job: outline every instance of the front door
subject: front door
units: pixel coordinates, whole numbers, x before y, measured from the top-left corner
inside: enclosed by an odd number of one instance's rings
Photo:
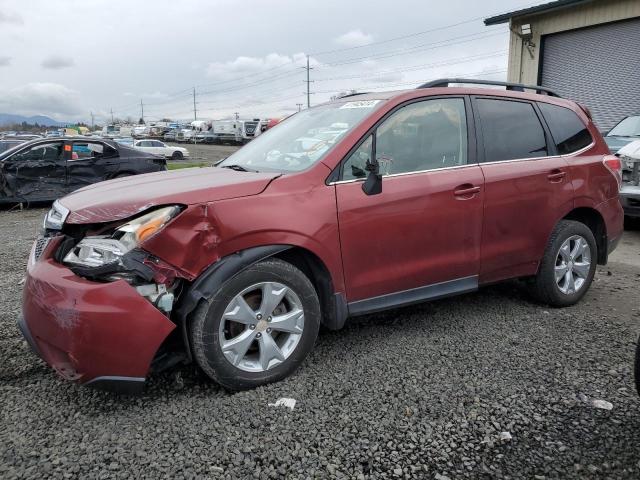
[[[472,100],[479,119],[479,137],[483,146],[481,150],[481,166],[485,179],[485,200],[482,251],[481,283],[535,274],[549,237],[562,212],[570,211],[573,201],[573,189],[565,159],[555,153],[555,147],[549,139],[536,107],[531,102],[485,97],[477,97]]]
[[[3,175],[3,183],[0,187],[2,196],[14,198],[18,201],[28,201],[51,200],[64,195],[65,191],[66,175],[62,141],[51,141],[30,146],[5,159],[2,165]]]
[[[469,138],[465,102],[461,97],[448,97],[411,103],[398,109],[384,120],[343,163],[341,181],[336,183],[337,204],[344,272],[350,313],[355,314],[476,288],[479,270],[480,246],[482,219],[483,179],[481,169],[472,159]],[[373,154],[378,160],[383,174],[381,194],[368,196],[362,190],[365,162]]]

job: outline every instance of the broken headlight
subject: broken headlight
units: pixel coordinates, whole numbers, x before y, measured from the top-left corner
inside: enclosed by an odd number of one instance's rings
[[[52,206],[52,207],[46,215],[44,219],[43,226],[46,230],[61,230],[64,223],[69,213],[69,209],[65,207],[56,199]]]
[[[68,252],[64,259],[64,264],[78,265],[89,267],[99,267],[117,262],[126,254],[138,246],[145,240],[157,233],[174,217],[180,212],[179,206],[171,206],[155,210],[134,219],[120,226],[110,235],[90,236],[83,239]]]

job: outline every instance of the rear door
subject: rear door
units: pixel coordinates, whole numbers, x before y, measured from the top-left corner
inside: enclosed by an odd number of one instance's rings
[[[338,215],[344,272],[350,313],[355,314],[453,293],[475,289],[479,269],[483,184],[482,172],[475,161],[475,144],[472,124],[467,123],[467,103],[461,96],[423,100],[399,107],[378,125],[345,160],[340,181],[336,185]],[[383,174],[381,194],[368,196],[362,190],[366,162],[374,150]]]
[[[119,160],[117,150],[106,143],[95,141],[83,141],[78,140],[68,143],[65,149],[67,154],[67,177],[68,179],[67,190],[72,191],[87,185],[111,178],[111,176],[117,172]]]
[[[562,213],[571,209],[574,196],[567,163],[557,152],[547,128],[536,105],[531,102],[500,97],[489,97],[477,96],[472,98],[478,131],[481,166],[485,180],[485,197],[480,282],[488,282],[534,274],[551,232]]]

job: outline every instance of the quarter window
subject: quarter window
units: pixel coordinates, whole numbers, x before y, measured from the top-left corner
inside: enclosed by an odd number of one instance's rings
[[[352,153],[344,164],[343,177],[344,180],[349,180],[361,178],[365,178],[367,176],[366,165],[371,158],[372,152],[372,134]]]
[[[573,111],[567,108],[541,102],[538,104],[550,129],[559,154],[563,155],[575,152],[591,144],[592,138],[586,126]]]
[[[525,102],[488,99],[478,99],[477,104],[482,128],[485,156],[484,162],[488,162],[548,156],[548,152],[543,128],[533,107],[530,103]]]

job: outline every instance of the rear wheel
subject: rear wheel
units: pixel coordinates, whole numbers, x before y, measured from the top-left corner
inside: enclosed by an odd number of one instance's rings
[[[183,153],[179,151],[174,151],[171,157],[174,160],[179,160],[183,159]]]
[[[550,238],[537,274],[532,283],[531,290],[534,297],[543,303],[558,307],[570,306],[578,302],[584,295],[591,285],[595,272],[597,260],[597,247],[593,233],[587,226],[579,222],[567,220],[562,220],[555,228]]]
[[[283,379],[295,370],[311,350],[316,339],[320,322],[320,309],[317,294],[309,279],[293,265],[278,259],[268,259],[250,267],[224,283],[212,298],[198,306],[190,326],[191,342],[196,360],[204,372],[223,386],[232,390],[243,390]]]

